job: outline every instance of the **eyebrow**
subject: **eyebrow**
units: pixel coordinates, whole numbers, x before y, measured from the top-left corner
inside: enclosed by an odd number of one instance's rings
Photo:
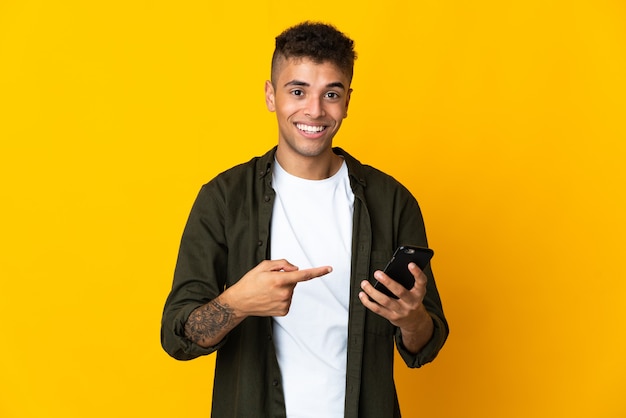
[[[297,86],[310,87],[310,84],[303,81],[295,80],[295,79],[285,83],[284,87],[291,86]],[[336,81],[338,82],[333,82],[326,85],[327,88],[339,88],[345,90],[345,87],[343,83]]]

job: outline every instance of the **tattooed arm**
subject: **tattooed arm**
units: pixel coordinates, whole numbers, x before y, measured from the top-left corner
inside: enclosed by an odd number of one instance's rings
[[[185,325],[185,336],[193,342],[203,347],[209,347],[217,345],[234,327],[240,323],[243,318],[236,316],[234,311],[228,304],[222,303],[219,297],[210,302],[194,310],[190,315]]]
[[[217,345],[229,332],[248,316],[285,316],[289,310],[294,289],[297,283],[322,276],[333,270],[328,266],[300,270],[285,260],[265,260],[247,273],[235,284],[227,289],[219,296],[208,303],[197,308],[191,313],[185,324],[185,336],[191,341],[203,347],[209,347]]]

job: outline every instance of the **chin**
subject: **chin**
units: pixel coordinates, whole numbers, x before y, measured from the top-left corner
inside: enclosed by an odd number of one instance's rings
[[[301,146],[294,149],[299,154],[306,157],[317,157],[326,153],[331,149],[331,144],[323,143],[325,144],[318,144],[307,146]]]

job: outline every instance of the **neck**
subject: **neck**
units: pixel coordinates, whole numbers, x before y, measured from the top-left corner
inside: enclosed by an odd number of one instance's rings
[[[337,155],[330,149],[326,153],[314,157],[285,155],[281,151],[280,145],[276,153],[276,158],[281,167],[290,174],[308,180],[321,180],[331,177],[339,171],[343,163],[343,158]]]

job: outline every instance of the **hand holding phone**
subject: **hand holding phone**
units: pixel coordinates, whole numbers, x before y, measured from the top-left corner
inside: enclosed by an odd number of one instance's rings
[[[409,263],[414,262],[422,271],[429,263],[434,254],[433,250],[425,247],[411,246],[405,245],[397,248],[392,257],[383,271],[391,278],[402,285],[409,291],[414,285],[415,279],[407,267]],[[377,280],[373,287],[391,298],[398,299],[398,297],[391,292],[383,285]]]

